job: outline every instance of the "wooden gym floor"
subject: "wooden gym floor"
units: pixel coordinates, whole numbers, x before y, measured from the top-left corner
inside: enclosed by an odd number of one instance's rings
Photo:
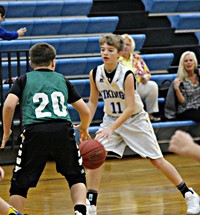
[[[182,215],[186,214],[186,207],[184,199],[177,189],[156,169],[146,160],[138,156],[120,159],[107,159],[104,165],[101,184],[99,192],[98,207],[98,215],[138,215],[142,214],[147,215]],[[55,166],[53,162],[49,162],[46,167],[36,189],[30,189],[24,213],[31,215],[73,215],[73,208],[69,193],[69,188],[64,178],[55,171]],[[168,154],[164,157],[175,166],[187,184],[195,189],[195,190],[200,195],[200,163],[190,158],[183,157],[172,154]],[[5,179],[0,182],[0,196],[8,202],[10,181],[13,165],[7,165],[3,167],[5,171]]]

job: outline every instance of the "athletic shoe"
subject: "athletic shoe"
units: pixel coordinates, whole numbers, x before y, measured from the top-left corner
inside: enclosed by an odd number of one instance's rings
[[[90,203],[88,199],[86,199],[86,206],[87,210],[86,215],[97,215],[97,207],[94,205],[90,205]]]
[[[161,118],[160,117],[156,117],[152,115],[149,116],[151,122],[160,122],[161,120]]]
[[[200,198],[196,192],[193,192],[195,191],[191,188],[188,189],[192,190],[193,193],[189,192],[189,191],[185,193],[185,199],[187,207],[187,214],[196,214],[200,213],[200,208],[199,201],[200,203]]]
[[[83,214],[78,211],[75,211],[74,215],[81,215]]]

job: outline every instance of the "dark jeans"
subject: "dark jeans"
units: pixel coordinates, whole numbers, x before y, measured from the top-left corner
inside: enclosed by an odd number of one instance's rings
[[[184,112],[179,114],[177,114],[177,119],[182,120],[192,120],[198,122],[200,122],[200,109],[189,109]]]

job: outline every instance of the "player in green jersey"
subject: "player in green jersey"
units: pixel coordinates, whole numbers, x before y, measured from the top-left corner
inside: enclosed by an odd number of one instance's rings
[[[55,72],[56,60],[56,51],[52,46],[46,43],[39,43],[30,48],[30,65],[35,70],[19,77],[12,86],[5,101],[3,109],[3,122],[4,132],[1,146],[3,149],[11,133],[11,125],[15,109],[19,101],[22,109],[22,123],[23,131],[21,135],[21,142],[18,153],[11,183],[10,194],[10,204],[21,212],[23,210],[28,191],[30,187],[36,187],[38,181],[50,156],[55,161],[57,172],[61,173],[67,180],[71,191],[71,196],[74,206],[74,214],[86,215],[86,185],[85,172],[82,163],[82,159],[77,145],[75,141],[74,130],[68,110],[69,103],[79,112],[81,122],[78,127],[82,139],[85,140],[90,138],[88,131],[90,119],[90,111],[85,103],[73,86],[62,74]]]

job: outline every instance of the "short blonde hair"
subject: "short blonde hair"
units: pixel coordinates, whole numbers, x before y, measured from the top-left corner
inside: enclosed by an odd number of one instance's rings
[[[130,41],[131,45],[131,52],[133,53],[135,49],[136,45],[134,39],[128,34],[123,34],[122,37],[124,40],[127,39]]]
[[[195,53],[191,51],[187,51],[183,53],[180,58],[178,70],[177,75],[179,79],[184,80],[187,76],[188,78],[188,74],[184,67],[184,62],[185,58],[187,55],[191,55],[192,59],[193,58],[195,65],[195,70],[198,66],[198,63],[197,58]]]
[[[123,51],[124,45],[123,39],[121,35],[111,34],[104,34],[106,35],[102,35],[100,38],[99,42],[100,46],[104,44],[105,43],[106,43],[111,46],[115,47],[118,51],[118,52]]]

